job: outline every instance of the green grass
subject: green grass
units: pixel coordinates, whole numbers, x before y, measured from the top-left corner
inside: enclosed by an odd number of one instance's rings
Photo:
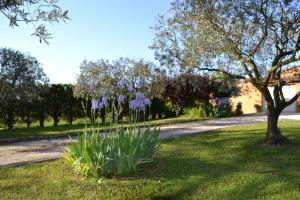
[[[29,165],[20,167],[0,169],[0,199],[206,199],[291,199],[300,199],[300,122],[281,122],[280,126],[285,134],[292,142],[288,147],[267,147],[260,144],[264,137],[265,124],[258,124],[229,128],[200,135],[174,139],[164,140],[162,147],[154,162],[145,166],[135,175],[129,178],[108,179],[104,180],[99,184],[95,179],[82,179],[73,175],[65,161],[61,159],[56,161]]]
[[[11,130],[4,129],[0,129],[0,139],[15,138],[25,137],[36,136],[49,135],[65,133],[76,132],[80,132],[85,126],[84,120],[80,118],[80,120],[75,121],[73,125],[69,125],[65,122],[64,121],[59,125],[57,127],[53,127],[51,122],[48,121],[45,125],[45,127],[34,126],[30,128],[26,128],[22,127],[24,125],[19,125],[19,127]],[[154,124],[177,123],[191,121],[201,120],[205,120],[205,118],[201,117],[185,116],[181,116],[179,117],[164,119],[152,120],[151,123]],[[100,129],[107,129],[108,126],[100,126]],[[141,125],[144,123],[138,123]]]

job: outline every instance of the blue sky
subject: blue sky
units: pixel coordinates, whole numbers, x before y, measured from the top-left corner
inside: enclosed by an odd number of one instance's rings
[[[159,14],[163,14],[169,9],[171,0],[75,0],[60,0],[58,5],[69,10],[69,16],[73,19],[66,24],[52,25],[47,26],[49,31],[53,34],[54,38],[50,40],[49,45],[39,43],[36,37],[29,36],[33,31],[31,26],[22,25],[13,29],[8,27],[8,21],[4,16],[0,15],[0,47],[9,47],[23,52],[27,52],[38,59],[42,63],[44,70],[48,75],[52,83],[74,83],[77,75],[79,74],[79,66],[83,59],[92,60],[96,60],[101,58],[112,59],[116,59],[120,57],[143,58],[147,60],[154,61],[154,52],[147,47],[152,43],[154,35],[154,31],[149,28],[156,23],[156,18]]]

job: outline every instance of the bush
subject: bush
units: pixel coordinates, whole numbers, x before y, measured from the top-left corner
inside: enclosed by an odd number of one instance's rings
[[[150,162],[152,157],[158,150],[160,146],[159,137],[159,129],[150,130],[150,127],[142,129],[137,127],[125,129],[120,127],[106,135],[103,135],[95,133],[88,134],[86,133],[78,137],[78,142],[70,144],[67,149],[64,156],[72,165],[75,173],[84,176],[102,177],[103,176],[108,177],[127,174],[136,171],[139,165],[146,162]]]
[[[198,116],[196,117],[200,116],[204,116],[205,114],[204,115],[204,110],[200,107],[194,107],[192,108],[184,108],[183,111],[185,115],[192,116]]]
[[[209,108],[211,117],[219,118],[222,117],[227,117],[231,115],[231,106],[230,102],[228,98],[224,97],[225,98],[216,98],[211,101],[209,105]]]
[[[236,106],[236,108],[235,112],[238,116],[239,115],[243,114],[242,107],[242,103],[240,102],[238,102]]]

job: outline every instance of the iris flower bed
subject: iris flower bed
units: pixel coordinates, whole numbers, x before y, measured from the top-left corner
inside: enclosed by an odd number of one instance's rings
[[[81,175],[85,177],[113,177],[127,175],[137,171],[139,165],[147,162],[151,162],[153,157],[158,151],[160,146],[159,137],[159,128],[150,129],[150,126],[138,127],[136,125],[137,121],[146,120],[146,112],[149,108],[151,104],[151,100],[145,96],[143,85],[141,82],[136,83],[134,87],[123,80],[116,82],[116,90],[112,90],[107,87],[100,84],[96,85],[102,90],[98,93],[94,83],[87,85],[86,82],[81,82],[83,90],[88,86],[88,92],[84,93],[86,101],[91,100],[91,111],[93,120],[95,123],[94,128],[85,129],[83,134],[78,137],[78,141],[71,144],[64,153],[65,159],[71,164],[75,174]],[[97,117],[101,109],[105,109],[105,114],[109,114],[112,118],[112,122],[118,123],[118,116],[123,110],[126,103],[128,103],[131,126],[125,129],[121,124],[114,130],[110,128],[106,133],[99,133],[97,127]],[[86,113],[88,103],[86,102],[84,108]]]

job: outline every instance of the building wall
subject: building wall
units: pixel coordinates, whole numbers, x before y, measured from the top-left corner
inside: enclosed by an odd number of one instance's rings
[[[298,98],[296,102],[296,112],[300,112],[300,98]],[[297,92],[299,92],[300,90],[300,83],[295,83]]]
[[[262,107],[262,96],[258,90],[250,83],[249,83],[242,81],[238,84],[240,88],[240,95],[236,97],[231,98],[233,112],[234,110],[235,112],[236,106],[240,101],[242,104],[242,108],[243,114],[257,113],[257,111],[255,107],[256,104]],[[300,86],[299,84],[299,88],[300,90]]]
[[[261,106],[262,109],[263,103],[263,98],[259,91],[250,83],[242,82],[240,82],[239,85],[240,89],[240,93],[239,96],[231,98],[232,106],[234,112],[236,108],[236,106],[240,101],[242,104],[242,108],[243,114],[246,114],[257,113],[257,111],[255,107],[256,104]],[[300,112],[300,97],[299,97],[296,102],[296,108],[295,112]],[[300,82],[294,84],[296,87],[296,91],[299,92],[300,90]]]

